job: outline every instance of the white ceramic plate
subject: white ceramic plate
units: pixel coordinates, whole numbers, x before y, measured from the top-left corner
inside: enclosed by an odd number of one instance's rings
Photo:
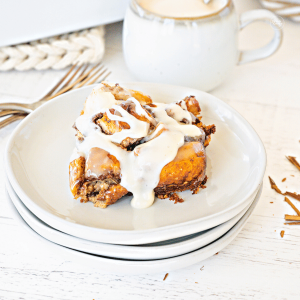
[[[7,194],[8,201],[10,204],[12,213],[13,213],[16,220],[19,221],[20,225],[41,241],[45,242],[45,247],[50,248],[52,253],[60,257],[64,257],[68,260],[72,260],[80,265],[97,269],[97,272],[104,273],[131,274],[148,274],[162,272],[168,272],[190,266],[204,260],[225,248],[237,235],[241,230],[249,218],[255,207],[261,195],[262,187],[261,187],[253,203],[245,214],[235,226],[219,239],[209,245],[195,251],[179,256],[172,258],[158,260],[138,261],[127,260],[106,258],[99,256],[83,253],[60,246],[50,242],[43,238],[30,228],[18,213]]]
[[[59,245],[72,249],[88,253],[114,258],[118,258],[136,260],[149,260],[167,258],[184,254],[195,250],[207,245],[220,237],[233,227],[247,211],[252,203],[234,218],[212,229],[184,237],[152,244],[148,244],[139,246],[133,246],[115,245],[89,241],[75,237],[69,235],[56,230],[49,226],[34,215],[24,206],[22,202],[13,190],[7,179],[6,180],[6,188],[11,199],[19,213],[28,225],[37,233],[48,240]]]
[[[82,203],[74,200],[69,190],[68,175],[69,158],[75,144],[73,124],[82,109],[84,101],[91,91],[92,87],[83,88],[60,96],[42,106],[21,122],[12,135],[7,146],[5,156],[5,167],[10,182],[23,203],[39,218],[51,226],[63,232],[88,240],[118,244],[140,244],[156,242],[196,233],[214,227],[227,221],[242,211],[250,202],[263,178],[266,164],[266,156],[264,147],[260,139],[249,123],[232,108],[220,100],[206,93],[194,89],[169,85],[146,83],[130,83],[121,85],[148,93],[157,102],[170,102],[182,99],[188,95],[195,95],[201,105],[204,124],[216,124],[217,130],[207,150],[208,164],[207,171],[208,179],[207,188],[193,196],[190,191],[183,192],[181,196],[185,199],[185,203],[175,204],[167,200],[156,200],[152,207],[140,210],[132,208],[130,204],[130,197],[124,197],[115,204],[105,209],[94,208],[92,203]]]

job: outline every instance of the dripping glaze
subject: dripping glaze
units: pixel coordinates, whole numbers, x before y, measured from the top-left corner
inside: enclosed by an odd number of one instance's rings
[[[99,148],[104,150],[115,157],[120,162],[121,176],[121,180],[120,184],[133,194],[133,198],[130,204],[135,208],[146,208],[152,205],[155,199],[154,188],[158,185],[161,171],[165,165],[172,161],[176,157],[178,150],[184,143],[185,137],[200,137],[203,141],[205,138],[205,134],[202,129],[192,125],[192,120],[191,113],[174,103],[169,104],[159,103],[152,103],[156,105],[150,108],[153,114],[153,118],[148,115],[138,100],[132,97],[126,100],[134,103],[136,113],[145,116],[151,123],[151,118],[155,120],[158,124],[155,131],[149,136],[149,123],[139,120],[130,114],[119,105],[124,100],[116,100],[112,93],[101,91],[101,86],[97,86],[88,97],[85,103],[84,113],[76,119],[75,126],[84,136],[83,141],[77,140],[75,149],[71,157],[71,161],[80,156],[87,158],[92,148]],[[130,125],[130,129],[124,129],[111,135],[108,135],[102,132],[100,127],[93,122],[93,117],[100,113],[106,113],[111,120],[126,122]],[[118,144],[128,137],[133,138],[143,138],[143,143],[135,147],[134,151],[127,151],[118,146]],[[108,109],[113,108],[118,114],[112,114]],[[179,122],[183,119],[187,120],[186,124]]]

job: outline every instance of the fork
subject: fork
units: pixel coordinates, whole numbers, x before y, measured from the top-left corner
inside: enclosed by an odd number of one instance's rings
[[[80,67],[76,68],[76,65],[72,66],[66,74],[46,95],[39,100],[35,102],[30,104],[12,103],[0,103],[0,110],[16,110],[27,113],[31,112],[43,104],[47,101],[72,89],[75,89],[83,86],[84,85],[90,85],[96,82],[97,79],[104,74],[108,70],[106,69],[99,74],[92,80],[91,80],[97,73],[103,69],[103,65],[99,63],[92,68],[86,72],[88,65],[83,65]],[[81,71],[77,79],[73,83],[72,81],[79,71]],[[109,72],[102,81],[111,73]],[[54,93],[58,87],[60,89],[55,93]],[[7,114],[11,114],[11,112],[7,112]],[[67,77],[71,74],[70,78]]]
[[[0,122],[0,129],[18,120],[20,120],[27,116],[27,114],[25,113],[18,113],[14,114],[10,117],[5,119],[5,120]]]
[[[103,70],[104,66],[99,63],[87,71],[88,65],[83,65],[76,68],[76,65],[72,66],[63,78],[43,97],[38,101],[30,104],[12,103],[0,103],[0,117],[11,115],[13,115],[0,122],[0,129],[13,122],[17,120],[21,119],[25,117],[34,110],[49,100],[70,90],[79,88],[85,85],[90,85],[98,81],[102,81],[106,79],[112,72],[108,72],[107,68]],[[75,77],[78,73],[79,75],[76,77]],[[103,77],[100,79],[101,75]],[[75,80],[72,82],[73,78]],[[79,74],[79,70],[81,73]]]

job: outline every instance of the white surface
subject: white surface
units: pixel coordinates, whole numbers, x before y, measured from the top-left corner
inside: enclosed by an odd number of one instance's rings
[[[207,150],[207,188],[194,195],[187,191],[180,194],[185,201],[175,206],[173,202],[156,199],[153,205],[146,209],[134,209],[128,201],[133,197],[126,197],[105,209],[95,209],[92,203],[83,203],[75,200],[69,189],[68,164],[75,145],[73,124],[83,107],[85,100],[94,87],[87,87],[64,94],[43,105],[28,116],[13,133],[7,146],[5,158],[5,168],[9,179],[14,189],[27,208],[42,220],[54,228],[72,235],[89,240],[117,244],[145,244],[175,238],[208,229],[218,225],[232,218],[246,207],[252,199],[264,175],[266,162],[265,149],[260,139],[248,122],[229,106],[209,94],[193,89],[159,84],[135,83],[119,84],[122,86],[141,91],[152,98],[154,102],[170,102],[182,100],[189,95],[194,95],[200,104],[204,124],[215,124],[217,129]]]
[[[171,271],[182,268],[201,261],[213,255],[228,245],[236,236],[244,226],[254,209],[260,197],[262,189],[262,187],[256,196],[255,200],[241,219],[224,235],[212,243],[202,248],[196,250],[192,252],[171,258],[156,260],[139,261],[115,259],[92,255],[63,247],[52,243],[44,239],[29,227],[26,224],[18,213],[14,208],[8,194],[7,195],[7,199],[14,213],[15,220],[21,223],[21,226],[25,229],[29,230],[35,237],[41,239],[46,243],[48,247],[52,247],[52,250],[59,255],[74,259],[83,265],[96,267],[100,273],[128,274],[128,275],[157,273],[167,269]]]
[[[79,0],[68,0],[60,1],[58,0],[46,1],[42,3],[38,0],[29,0],[25,1],[11,0],[1,2],[0,17],[0,47],[32,41],[43,38],[66,33],[100,25],[119,21],[123,19],[129,0],[85,0],[84,3]]]
[[[6,179],[6,189],[12,202],[26,223],[37,233],[46,239],[59,245],[84,252],[114,258],[137,260],[149,260],[173,257],[179,255],[187,253],[207,245],[219,238],[235,225],[247,211],[252,203],[252,202],[241,212],[232,219],[210,230],[175,239],[152,244],[147,244],[143,246],[134,246],[114,245],[89,241],[77,238],[56,230],[49,226],[34,215],[27,209],[14,191],[7,178]],[[253,200],[255,201],[255,196]]]
[[[0,298],[4,300],[26,299],[31,300],[47,300],[51,298],[67,300],[118,299],[139,300],[149,299],[196,300],[202,299],[222,300],[235,299],[298,300],[300,275],[299,268],[300,227],[284,225],[283,214],[294,214],[293,210],[283,201],[283,197],[270,189],[267,175],[271,176],[284,191],[287,187],[292,191],[300,193],[299,182],[300,176],[299,171],[286,160],[285,155],[300,156],[299,134],[300,96],[299,84],[300,80],[300,25],[284,19],[284,39],[281,48],[270,58],[251,64],[236,67],[231,77],[212,93],[232,106],[246,118],[262,138],[268,155],[268,160],[262,196],[253,214],[237,238],[218,254],[202,262],[181,270],[170,272],[166,269],[158,274],[138,276],[106,275],[100,274],[96,268],[79,264],[76,260],[59,256],[41,242],[26,234],[13,219],[5,200],[3,161],[0,158],[0,283]],[[30,71],[25,73],[17,72],[0,73],[0,93],[35,98],[62,76],[63,71],[37,72]],[[109,81],[130,81],[134,80],[127,71],[121,52],[121,24],[107,26],[107,49],[104,61],[112,72]],[[257,23],[246,28],[241,32],[240,49],[254,48],[264,45],[266,36],[273,37],[269,26]],[[237,0],[236,5],[239,13],[251,9],[262,8],[256,0]],[[0,152],[2,157],[9,137],[17,124],[13,124],[0,132]],[[280,230],[285,230],[284,238],[280,237]],[[164,281],[162,280],[168,271],[170,276]],[[283,177],[287,178],[286,182],[280,183]],[[291,200],[299,207],[298,202]]]
[[[244,64],[271,56],[281,46],[282,36],[280,21],[276,15],[264,9],[248,11],[239,16],[230,0],[224,1],[227,6],[216,16],[208,16],[194,20],[178,20],[170,18],[165,19],[149,13],[138,6],[132,5],[127,9],[124,20],[123,39],[123,48],[126,64],[131,73],[140,81],[165,83],[191,87],[206,91],[210,91],[224,81],[232,72],[236,64]],[[266,35],[264,46],[249,50],[241,51],[238,47],[238,39],[240,30],[252,23],[263,21],[272,26],[274,33],[273,39],[269,43]],[[221,8],[225,6],[223,0]],[[164,4],[169,2],[163,1]]]

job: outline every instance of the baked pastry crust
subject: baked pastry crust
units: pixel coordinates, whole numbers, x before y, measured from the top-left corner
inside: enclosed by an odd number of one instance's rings
[[[207,147],[211,139],[211,134],[215,133],[215,125],[205,126],[201,121],[201,110],[198,102],[192,95],[177,103],[180,106],[182,106],[193,115],[193,125],[202,129],[205,133],[205,140],[187,138],[183,146],[179,147],[176,157],[162,168],[159,181],[154,191],[156,196],[161,199],[168,198],[175,201],[175,203],[184,201],[175,193],[186,190],[190,190],[194,193],[198,192],[200,188],[205,188],[205,184],[207,180],[205,173],[206,169],[206,156],[205,147]],[[106,208],[107,206],[112,204],[125,195],[130,194],[127,189],[120,184],[121,180],[121,173],[120,162],[112,155],[100,148],[95,147],[91,149],[89,154],[86,158],[82,156],[76,158],[69,163],[69,173],[70,189],[74,197],[82,202],[92,201],[96,207]],[[154,119],[147,107],[156,106],[152,102],[151,98],[137,91],[127,90],[123,89],[119,85],[111,86],[107,84],[103,84],[102,90],[111,92],[114,96],[116,100],[123,100],[120,104],[129,114],[142,121],[150,124],[150,129],[149,137],[157,129],[159,125]],[[111,120],[106,113],[95,115],[93,122],[98,125],[105,134],[110,135],[130,128],[129,123]],[[118,145],[126,151],[133,151],[137,145],[143,142],[143,138],[132,139],[128,137]],[[142,115],[137,114],[133,103],[128,100],[132,96],[139,101],[147,114],[148,118]],[[85,138],[75,125],[77,140]],[[109,109],[110,113],[113,115],[118,113],[113,109]],[[163,129],[152,138],[156,137],[165,129]]]

